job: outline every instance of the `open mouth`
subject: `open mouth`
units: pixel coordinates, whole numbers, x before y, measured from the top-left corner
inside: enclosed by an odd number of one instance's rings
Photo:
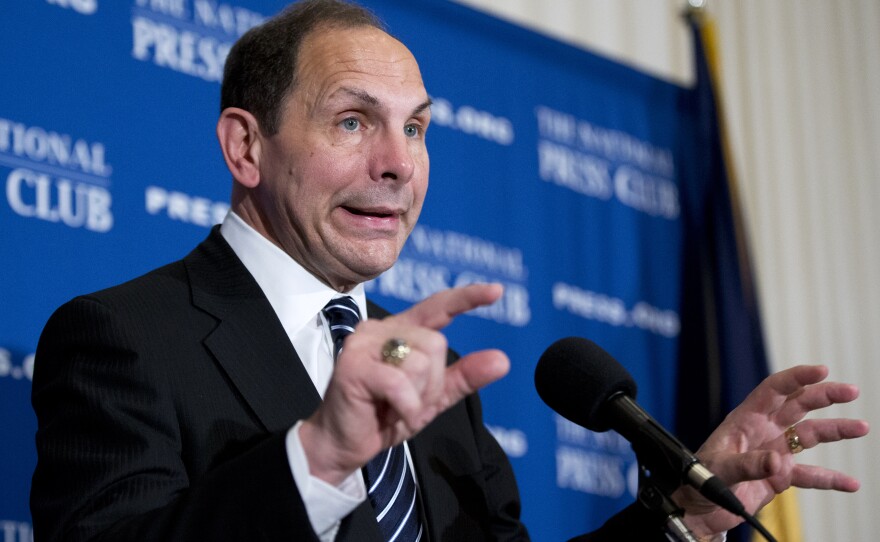
[[[381,211],[365,210],[349,207],[343,206],[343,209],[352,214],[360,216],[380,218],[389,218],[394,216],[393,212]]]

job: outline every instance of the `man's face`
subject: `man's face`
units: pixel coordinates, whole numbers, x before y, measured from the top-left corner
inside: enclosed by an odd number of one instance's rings
[[[264,140],[260,164],[260,182],[255,195],[263,215],[264,233],[314,275],[337,290],[345,290],[388,269],[395,262],[420,213],[428,183],[429,161],[424,137],[430,118],[429,100],[416,61],[403,44],[376,28],[361,27],[350,29],[319,29],[306,37],[300,53],[294,90],[284,106],[279,133]]]

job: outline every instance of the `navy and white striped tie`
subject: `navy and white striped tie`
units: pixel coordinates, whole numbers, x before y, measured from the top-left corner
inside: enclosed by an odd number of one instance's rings
[[[419,498],[412,471],[402,443],[379,454],[367,463],[363,470],[370,501],[375,511],[380,530],[387,542],[415,542],[421,539],[423,530],[420,519]],[[357,306],[351,297],[346,296],[331,300],[323,310],[328,322],[334,346],[334,360],[342,352],[344,339],[353,332],[360,319]]]

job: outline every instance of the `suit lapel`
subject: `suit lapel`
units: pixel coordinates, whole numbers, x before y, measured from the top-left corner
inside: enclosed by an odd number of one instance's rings
[[[193,305],[218,318],[218,326],[204,339],[204,343],[266,429],[271,432],[288,429],[296,420],[307,417],[319,406],[320,398],[274,311],[259,286],[219,233],[219,227],[215,227],[207,239],[184,259],[191,285]]]

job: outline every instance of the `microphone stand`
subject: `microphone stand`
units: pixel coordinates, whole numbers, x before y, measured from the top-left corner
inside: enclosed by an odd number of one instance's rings
[[[640,503],[648,509],[656,513],[665,520],[666,535],[671,541],[692,542],[700,542],[683,521],[684,510],[675,504],[671,499],[668,493],[661,488],[641,461],[639,461],[639,482],[638,499]]]
[[[694,542],[700,542],[683,521],[683,510],[672,501],[670,495],[675,488],[680,487],[682,483],[651,472],[639,459],[639,481],[638,500],[649,510],[654,512],[665,521],[667,538],[673,541]],[[747,513],[740,504],[741,511],[739,515],[769,542],[776,542],[776,538],[752,515]],[[638,460],[639,453],[635,452]]]

